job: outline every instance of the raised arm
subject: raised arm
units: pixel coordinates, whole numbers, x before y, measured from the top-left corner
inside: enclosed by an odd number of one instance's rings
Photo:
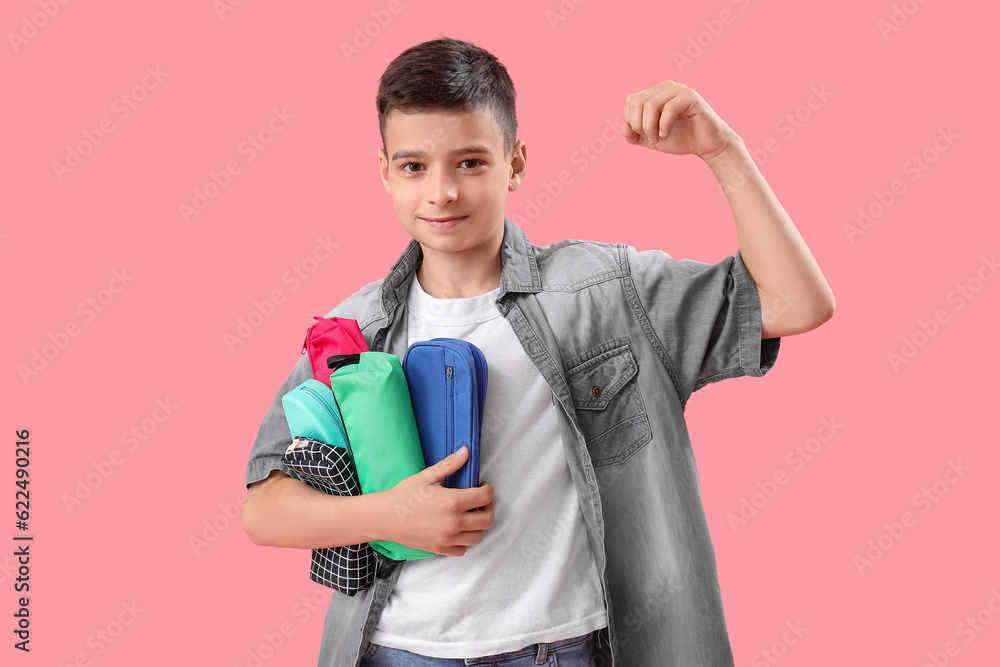
[[[819,267],[798,231],[757,168],[743,141],[693,89],[668,79],[648,89],[625,96],[626,123],[622,127],[622,134],[632,144],[675,155],[695,154],[708,164],[717,178],[733,210],[740,254],[758,289],[762,313],[762,339],[798,334],[814,329],[832,317],[835,309],[834,296]]]

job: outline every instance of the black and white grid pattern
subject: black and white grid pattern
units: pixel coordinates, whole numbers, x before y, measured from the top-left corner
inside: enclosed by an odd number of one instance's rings
[[[332,495],[361,495],[360,487],[353,472],[347,450],[309,437],[294,437],[292,443],[285,452],[282,459],[302,480],[314,488]],[[371,585],[376,573],[377,562],[376,553],[368,543],[317,549],[312,550],[310,573],[311,580],[351,596]]]

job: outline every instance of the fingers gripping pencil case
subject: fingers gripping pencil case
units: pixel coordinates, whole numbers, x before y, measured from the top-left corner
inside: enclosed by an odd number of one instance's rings
[[[460,469],[446,478],[442,485],[451,488],[471,488],[479,486],[480,445],[484,405],[488,381],[488,371],[485,357],[479,348],[470,342],[452,338],[435,338],[430,340],[415,342],[407,350],[403,359],[403,368],[407,380],[420,441],[426,466],[434,465],[464,446],[468,446],[469,458]]]

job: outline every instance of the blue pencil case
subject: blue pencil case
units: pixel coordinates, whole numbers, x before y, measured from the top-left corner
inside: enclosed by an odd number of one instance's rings
[[[418,341],[409,346],[403,358],[403,368],[407,381],[420,441],[427,467],[433,465],[464,446],[468,447],[469,457],[465,464],[442,483],[447,488],[473,488],[479,486],[480,449],[483,413],[488,381],[487,362],[481,350],[470,342],[452,338],[435,338],[427,341]]]

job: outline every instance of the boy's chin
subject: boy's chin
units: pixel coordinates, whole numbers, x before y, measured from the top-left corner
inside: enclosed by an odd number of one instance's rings
[[[432,234],[419,234],[414,237],[421,247],[425,256],[430,252],[439,255],[466,255],[470,253],[478,254],[485,251],[486,247],[489,243],[489,239],[475,238],[463,235],[455,235],[449,238],[436,237]]]

